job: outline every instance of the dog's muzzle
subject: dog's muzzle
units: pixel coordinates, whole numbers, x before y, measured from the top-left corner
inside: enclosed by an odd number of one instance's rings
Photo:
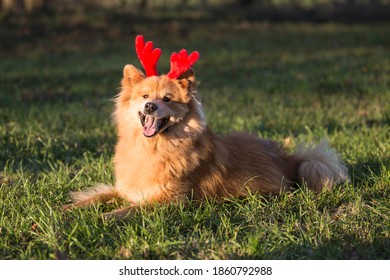
[[[158,117],[156,113],[158,109],[158,105],[152,102],[147,102],[144,107],[143,113],[139,111],[139,115],[141,123],[143,127],[143,132],[144,136],[148,137],[152,137],[156,135],[161,131],[162,131],[167,124],[168,124],[170,117],[168,116],[162,117]]]

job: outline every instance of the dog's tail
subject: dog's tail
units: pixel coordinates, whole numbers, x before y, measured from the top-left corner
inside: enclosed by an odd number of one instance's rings
[[[294,155],[300,162],[298,170],[298,178],[311,189],[315,192],[320,192],[323,188],[330,189],[335,185],[345,182],[349,179],[347,168],[345,166],[340,160],[334,149],[330,148],[326,141],[322,141],[318,146],[300,147],[298,149]]]
[[[103,203],[118,197],[114,187],[110,185],[100,184],[95,187],[90,188],[83,191],[73,192],[71,194],[72,203],[64,206],[64,209],[68,209],[78,207],[86,207],[98,203]]]

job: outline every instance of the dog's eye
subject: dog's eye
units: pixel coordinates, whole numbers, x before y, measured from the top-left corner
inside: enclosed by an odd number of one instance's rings
[[[146,99],[149,97],[146,93],[144,96],[143,94],[143,98]]]
[[[165,102],[169,102],[171,99],[169,97],[165,96],[164,98],[163,96],[163,101]]]

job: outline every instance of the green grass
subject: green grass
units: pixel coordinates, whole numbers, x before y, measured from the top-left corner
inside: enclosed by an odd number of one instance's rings
[[[290,138],[292,150],[299,142],[316,142],[325,137],[338,150],[351,175],[351,182],[317,196],[304,188],[276,197],[253,196],[223,202],[207,201],[200,204],[188,203],[159,206],[152,210],[138,209],[128,220],[117,222],[100,220],[100,214],[117,206],[113,205],[63,212],[60,207],[68,201],[69,192],[86,188],[99,182],[113,183],[112,159],[116,136],[111,120],[113,105],[112,98],[116,95],[124,64],[139,64],[132,46],[134,37],[119,32],[108,40],[99,39],[99,34],[91,34],[89,42],[84,36],[52,37],[30,42],[21,42],[14,50],[0,55],[0,259],[289,259],[390,259],[390,78],[390,25],[336,25],[284,24],[276,25],[244,23],[189,24],[185,40],[176,34],[176,25],[162,24],[158,32],[140,24],[134,28],[163,49],[159,70],[167,72],[170,53],[184,47],[190,50],[199,50],[202,56],[195,68],[200,83],[200,91],[209,124],[217,133],[227,133],[234,130],[244,130],[281,142]]]

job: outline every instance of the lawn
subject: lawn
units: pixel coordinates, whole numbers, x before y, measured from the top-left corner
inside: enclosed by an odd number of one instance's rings
[[[15,35],[16,43],[0,54],[0,259],[390,259],[390,251],[390,25],[386,24],[270,24],[250,22],[226,23],[212,23],[207,21],[180,26],[176,23],[159,23],[159,30],[142,23],[133,25],[131,33],[116,30],[114,26],[103,34],[96,32],[82,34],[72,31],[24,40]],[[351,176],[350,182],[316,195],[303,187],[276,197],[253,196],[219,202],[212,200],[198,204],[189,202],[158,206],[153,209],[139,209],[125,221],[105,221],[100,218],[103,212],[113,209],[119,205],[105,205],[68,212],[62,211],[61,206],[69,201],[69,192],[90,187],[99,182],[113,183],[112,160],[116,136],[111,119],[113,108],[112,98],[117,94],[123,66],[129,63],[139,66],[133,47],[134,37],[139,31],[163,50],[159,71],[164,74],[168,71],[170,53],[183,48],[200,51],[201,58],[195,67],[208,123],[213,130],[222,134],[241,129],[286,144],[291,151],[300,143],[315,143],[324,138],[336,149],[347,166]]]

